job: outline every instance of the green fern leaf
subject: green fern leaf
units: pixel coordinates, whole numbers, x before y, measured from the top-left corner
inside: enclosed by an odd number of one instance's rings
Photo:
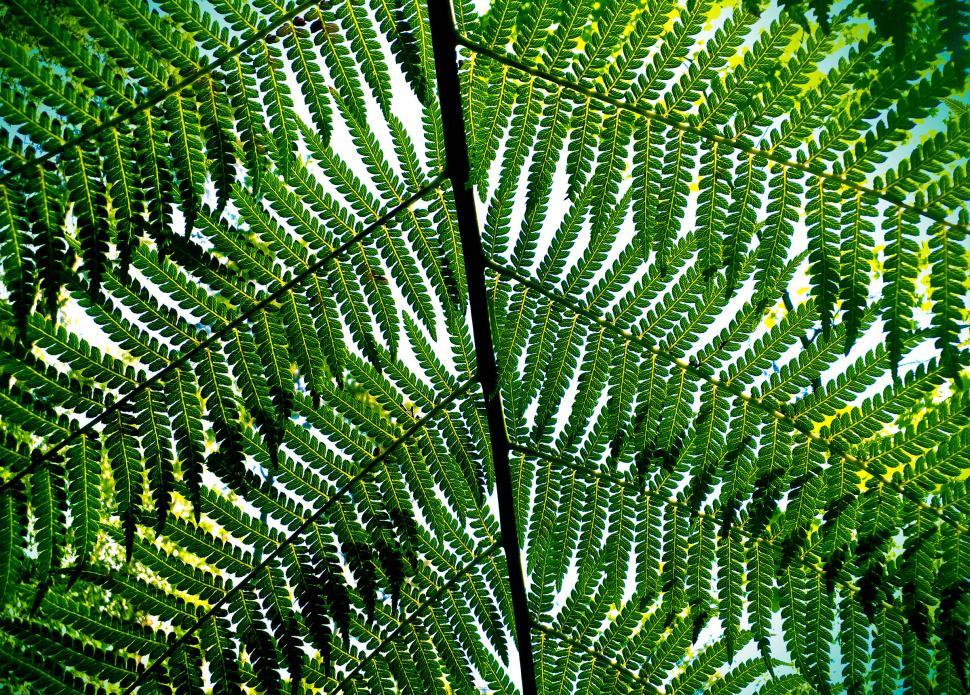
[[[101,284],[106,270],[108,247],[108,238],[102,222],[106,217],[107,200],[104,184],[99,173],[100,165],[93,154],[84,151],[79,145],[72,149],[68,176],[71,193],[76,205],[76,214],[78,221],[78,235],[82,251],[82,258],[88,277],[88,290],[95,300],[100,296]]]
[[[809,189],[809,200],[806,210],[806,222],[809,228],[809,262],[811,266],[811,280],[821,321],[823,337],[828,337],[831,331],[838,289],[839,271],[837,224],[838,225],[837,206],[833,201],[839,201],[839,192],[826,187],[824,179],[819,179],[817,185]]]
[[[964,336],[967,108],[959,101],[964,64],[952,4],[835,7],[826,0],[722,5],[707,0],[495,1],[387,0],[316,7],[271,0],[70,1],[50,7],[11,0],[0,45],[0,250],[4,250],[0,301],[0,574],[0,684],[31,691],[298,692],[642,692],[964,692],[967,688],[967,431]]]
[[[101,519],[102,493],[101,477],[102,471],[102,451],[96,438],[81,436],[68,455],[66,466],[66,475],[70,510],[72,518],[72,541],[80,566],[84,566],[91,558],[97,537],[97,531]]]
[[[169,148],[176,177],[180,199],[185,219],[186,236],[194,229],[204,184],[204,165],[201,128],[198,109],[193,95],[175,93],[166,101],[165,112],[166,127],[169,131]]]
[[[328,141],[331,129],[329,104],[326,96],[327,92],[322,88],[323,80],[313,56],[312,43],[303,28],[298,28],[294,22],[288,26],[288,33],[283,39],[284,50],[291,63],[295,66],[296,78],[300,86],[314,122],[317,135],[324,144]]]
[[[949,376],[956,378],[960,370],[959,347],[959,309],[966,297],[965,289],[967,270],[965,253],[962,247],[962,235],[959,230],[945,227],[938,227],[930,232],[930,261],[933,267],[932,280],[934,287],[934,310],[933,325],[936,347],[940,350],[943,369]]]
[[[143,461],[139,448],[135,415],[127,404],[117,409],[112,420],[106,443],[111,461],[117,501],[117,510],[123,531],[126,562],[130,562],[133,551],[137,523],[142,506],[142,483]]]

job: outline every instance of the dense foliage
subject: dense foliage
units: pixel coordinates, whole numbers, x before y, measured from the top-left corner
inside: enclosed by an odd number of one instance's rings
[[[966,3],[668,0],[495,0],[487,7],[454,0],[457,55],[441,0],[338,0],[319,4],[286,0],[6,0],[0,14],[0,241],[3,295],[0,314],[0,684],[19,692],[684,692],[963,693],[968,689],[970,411],[967,336],[970,117],[965,59]],[[461,90],[447,91],[456,66]]]

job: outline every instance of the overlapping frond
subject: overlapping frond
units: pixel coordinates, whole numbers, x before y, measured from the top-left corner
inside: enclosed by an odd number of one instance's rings
[[[15,134],[22,154],[3,161],[5,307],[2,520],[2,599],[6,614],[3,677],[54,690],[215,692],[356,689],[471,690],[481,678],[496,689],[509,689],[509,599],[493,513],[488,507],[485,430],[473,387],[474,353],[464,311],[464,272],[451,192],[445,191],[427,12],[424,4],[322,7],[224,1],[205,6],[176,0],[151,7],[138,2],[78,3],[45,24],[29,4],[14,5],[7,16],[43,47],[37,53],[5,39],[2,72],[11,92],[1,124]],[[20,94],[51,103],[34,115]]]
[[[853,4],[695,0],[452,3],[457,36],[423,0],[305,3],[282,0],[75,0],[53,4],[11,0],[0,16],[10,29],[0,42],[0,375],[0,682],[43,692],[685,692],[966,692],[968,685],[967,247],[968,121],[962,2]],[[439,72],[453,39],[460,45],[460,84]],[[522,551],[525,588],[506,562]]]
[[[477,148],[491,290],[520,501],[541,691],[794,690],[806,684],[821,692],[966,689],[964,630],[913,597],[916,561],[936,574],[949,563],[955,584],[920,580],[928,606],[965,593],[962,437],[965,433],[966,326],[965,205],[939,209],[921,191],[944,188],[965,161],[950,145],[959,140],[964,110],[943,98],[963,93],[965,74],[931,27],[935,10],[916,15],[903,59],[848,9],[819,23],[810,15],[699,2],[583,5],[520,13],[511,29],[529,40],[497,41],[482,28],[507,16],[512,3],[495,2],[478,30],[463,37],[467,93],[480,144]],[[516,206],[515,186],[567,198],[560,206]],[[561,56],[562,30],[571,33],[574,59],[569,65],[545,63],[543,47]],[[550,122],[562,111],[573,114],[550,154]],[[936,108],[935,135],[921,139],[915,124]]]

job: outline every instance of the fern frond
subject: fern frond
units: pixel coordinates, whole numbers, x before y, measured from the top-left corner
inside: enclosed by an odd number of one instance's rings
[[[961,321],[960,307],[965,306],[967,266],[966,257],[962,242],[963,236],[960,229],[938,226],[930,230],[930,262],[932,266],[932,283],[934,287],[934,303],[933,330],[936,347],[940,350],[942,366],[947,375],[956,379],[960,370],[959,344],[960,326]],[[966,222],[966,215],[961,216]]]
[[[326,6],[270,0],[71,1],[57,8],[11,0],[0,45],[0,251],[0,385],[0,656],[3,684],[38,691],[325,692],[670,692],[965,691],[968,553],[965,295],[966,108],[959,101],[964,56],[944,18],[961,18],[953,7],[835,8],[827,0],[722,6],[706,0],[495,2],[387,0]]]
[[[140,450],[135,415],[126,405],[117,409],[111,423],[106,442],[111,462],[117,502],[117,510],[123,531],[126,562],[132,558],[137,523],[142,505],[144,459]]]
[[[100,296],[101,284],[106,269],[108,249],[108,235],[103,221],[107,218],[107,199],[104,182],[101,176],[101,164],[95,154],[86,151],[80,146],[74,146],[68,166],[68,178],[72,196],[76,203],[76,214],[78,222],[78,236],[81,248],[83,262],[88,278],[88,290],[96,301]]]
[[[52,67],[43,63],[38,56],[32,54],[22,46],[7,38],[0,40],[0,65],[14,78],[37,100],[64,117],[84,125],[96,125],[101,119],[101,114],[97,106],[85,101],[83,91],[79,89],[71,82],[61,79]]]
[[[27,233],[24,212],[24,201],[20,198],[17,190],[12,191],[5,186],[2,190],[3,196],[0,200],[3,226],[4,277],[15,322],[18,339],[21,343],[26,343],[28,319],[32,309],[34,296],[33,287],[34,264],[26,245],[30,238]]]

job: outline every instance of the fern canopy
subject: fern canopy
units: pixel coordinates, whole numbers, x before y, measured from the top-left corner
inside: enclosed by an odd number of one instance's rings
[[[970,687],[970,458],[967,239],[970,205],[965,3],[666,0],[331,1],[253,0],[6,0],[0,57],[0,684],[20,693],[475,692],[965,693]]]

